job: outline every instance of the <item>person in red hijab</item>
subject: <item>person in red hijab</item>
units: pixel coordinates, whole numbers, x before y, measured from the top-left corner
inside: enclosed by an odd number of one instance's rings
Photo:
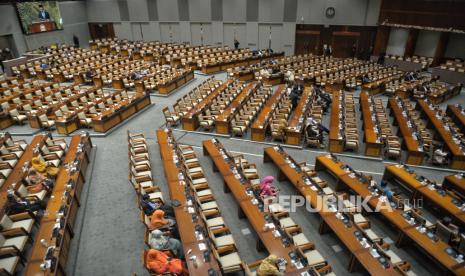
[[[260,196],[263,197],[276,196],[277,194],[277,189],[271,185],[274,181],[274,177],[272,176],[265,176],[267,177],[263,178],[259,186],[260,190]]]

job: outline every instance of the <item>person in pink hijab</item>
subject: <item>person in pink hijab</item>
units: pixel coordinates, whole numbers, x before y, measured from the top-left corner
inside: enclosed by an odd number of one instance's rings
[[[260,192],[260,196],[265,197],[272,196],[276,196],[277,194],[277,189],[270,185],[273,183],[274,179],[274,177],[272,176],[265,176],[267,177],[263,178],[259,186]]]

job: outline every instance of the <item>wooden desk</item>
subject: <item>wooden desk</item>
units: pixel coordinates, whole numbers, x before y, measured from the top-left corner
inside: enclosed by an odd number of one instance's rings
[[[465,116],[457,106],[453,105],[448,105],[446,111],[446,113],[460,129],[465,129]]]
[[[56,179],[51,196],[47,204],[46,214],[42,219],[34,241],[30,256],[25,269],[25,275],[37,276],[48,275],[66,275],[65,268],[71,241],[74,235],[73,228],[77,213],[80,204],[79,200],[83,185],[85,181],[84,173],[89,163],[89,153],[92,147],[90,137],[83,135],[75,135],[71,140],[68,151],[63,160],[63,166],[71,162],[78,160],[79,164],[75,173],[71,174],[62,166]],[[45,272],[41,270],[40,265],[44,260],[47,250],[41,243],[42,239],[46,240],[49,246],[55,246],[53,256],[57,258],[56,266]],[[59,232],[61,236],[58,241],[53,235],[56,219],[61,218],[56,215],[64,205],[68,208],[64,217],[64,226]],[[70,190],[66,189],[69,181],[74,181],[74,187]],[[69,195],[66,201],[61,200],[65,191],[69,191]],[[82,144],[82,150],[78,151],[78,145]]]
[[[212,255],[210,259],[210,262],[206,263],[202,261],[204,257],[203,252],[198,247],[199,242],[196,237],[195,232],[196,226],[198,225],[205,229],[206,227],[200,218],[195,222],[192,221],[192,215],[185,211],[184,209],[186,201],[185,189],[185,185],[179,180],[178,176],[181,171],[173,161],[173,154],[175,154],[173,147],[168,141],[168,134],[164,130],[160,129],[157,132],[157,138],[160,150],[160,156],[163,162],[165,175],[168,185],[171,200],[178,200],[181,205],[177,207],[173,207],[180,236],[183,246],[184,253],[187,257],[187,251],[192,250],[189,256],[196,256],[198,265],[195,268],[192,261],[187,261],[188,270],[191,275],[208,275],[208,270],[211,269],[221,274],[218,262]]]
[[[288,125],[286,129],[286,144],[295,145],[300,145],[301,141],[302,132],[304,128],[305,121],[308,109],[312,101],[313,86],[305,87],[298,104],[294,111],[293,115],[288,121]]]
[[[369,156],[373,156],[377,157],[381,155],[382,151],[382,144],[378,138],[378,134],[374,131],[376,124],[372,119],[372,113],[370,109],[370,105],[374,108],[369,102],[369,95],[365,92],[360,93],[360,107],[362,115],[364,132],[364,141],[366,145],[365,151],[365,155]]]
[[[58,133],[63,134],[69,134],[80,128],[80,126],[79,119],[77,115],[72,115],[74,116],[66,117],[65,119],[65,117],[55,120],[55,125]]]
[[[344,151],[344,140],[340,133],[341,129],[340,128],[340,122],[339,117],[340,109],[339,104],[340,106],[340,94],[345,92],[338,90],[334,90],[332,94],[332,101],[331,110],[330,123],[329,142],[329,146],[328,148],[330,152],[338,153]]]
[[[22,169],[26,162],[30,162],[34,154],[34,148],[39,147],[39,148],[45,143],[46,135],[36,135],[29,144],[19,159],[15,166],[15,168],[10,174],[0,188],[0,217],[2,217],[5,213],[7,205],[7,198],[8,190],[11,186],[16,191],[19,187],[19,183],[20,185],[25,173]]]
[[[193,106],[191,110],[187,114],[183,116],[181,120],[183,129],[192,131],[196,130],[199,126],[199,121],[198,117],[202,111],[207,108],[212,101],[214,99],[223,92],[229,86],[233,83],[233,80],[229,80],[224,83],[216,89],[200,102]]]
[[[398,125],[399,129],[397,135],[403,137],[402,147],[407,150],[408,155],[405,163],[415,165],[421,165],[423,162],[424,152],[418,150],[419,145],[418,141],[414,139],[411,131],[407,124],[407,119],[402,115],[402,111],[396,102],[395,98],[390,98],[388,101],[388,106],[390,109],[390,116],[394,116],[394,121],[393,125]]]
[[[409,242],[413,242],[422,248],[429,255],[439,263],[453,273],[460,275],[465,274],[465,267],[462,265],[458,265],[456,261],[447,254],[444,250],[449,247],[447,244],[441,241],[434,241],[430,239],[425,235],[416,230],[416,228],[406,221],[406,219],[402,216],[403,212],[401,209],[393,208],[387,202],[380,202],[379,197],[373,196],[371,192],[368,190],[368,186],[356,178],[352,177],[348,174],[344,174],[339,176],[337,184],[337,190],[344,190],[348,189],[361,196],[363,200],[370,198],[367,202],[372,209],[378,211],[390,224],[395,226],[399,231],[399,235],[396,242],[397,247]],[[335,174],[339,169],[339,165],[329,158],[323,156],[319,156],[320,159],[327,159],[326,161],[328,172]]]
[[[271,115],[275,108],[277,104],[285,93],[286,89],[285,90],[285,85],[280,85],[276,90],[273,95],[269,98],[265,105],[258,115],[251,127],[251,139],[254,141],[265,141],[266,137],[266,132]]]
[[[450,189],[456,191],[464,196],[465,196],[465,177],[460,178],[460,179],[455,175],[448,175],[450,176],[446,176],[443,181],[443,186],[448,189]]]
[[[336,234],[341,241],[348,249],[351,253],[351,259],[348,270],[353,273],[360,263],[371,275],[402,275],[391,265],[387,270],[382,266],[376,258],[372,256],[368,248],[364,248],[357,239],[354,233],[358,230],[357,227],[348,227],[340,220],[335,215],[335,213],[328,209],[324,203],[324,196],[320,195],[308,185],[303,182],[302,178],[307,176],[304,172],[298,172],[290,165],[286,159],[295,164],[297,163],[290,156],[285,153],[281,153],[274,147],[269,147],[264,149],[264,162],[273,162],[279,170],[278,177],[279,181],[286,180],[292,183],[297,190],[303,195],[313,208],[317,209],[322,221],[320,229],[324,228],[329,229]],[[334,166],[335,170],[334,174],[338,174],[338,164],[334,163],[330,165],[331,159],[324,156],[319,156],[330,160],[322,160],[321,162],[327,165]]]
[[[250,183],[242,184],[231,171],[231,164],[223,158],[217,146],[210,140],[206,140],[202,142],[204,155],[211,157],[213,161],[214,171],[219,171],[224,179],[227,190],[231,191],[239,207],[238,213],[240,217],[246,217],[258,236],[261,243],[257,243],[257,249],[264,247],[269,253],[285,259],[287,263],[285,275],[297,275],[309,268],[296,269],[291,263],[288,253],[296,251],[297,248],[292,244],[285,248],[280,238],[276,238],[270,230],[266,231],[263,229],[266,222],[264,217],[266,213],[262,212],[258,207],[251,202],[251,198],[246,193],[247,188],[251,187]]]
[[[92,120],[92,124],[94,131],[99,132],[105,132],[122,122],[134,114],[140,111],[147,106],[151,104],[150,95],[145,93],[143,94],[136,94],[137,98],[133,99],[132,101],[124,100],[113,110],[107,110],[103,112],[100,116],[95,116]]]
[[[230,134],[230,123],[231,119],[235,116],[240,109],[242,105],[253,93],[256,89],[258,82],[252,82],[246,86],[241,92],[223,111],[215,120],[215,125],[216,133],[223,134]]]
[[[463,211],[456,205],[452,202],[453,198],[450,194],[441,195],[435,191],[424,185],[416,179],[417,175],[416,173],[411,174],[403,168],[398,167],[398,165],[391,165],[386,167],[383,177],[384,180],[389,180],[393,179],[397,181],[403,185],[408,189],[412,191],[412,198],[416,198],[422,196],[426,200],[432,203],[437,207],[445,214],[450,216],[458,223],[465,226],[465,211]]]
[[[428,104],[423,100],[418,100],[417,102],[416,109],[420,110],[422,115],[430,122],[426,125],[430,128],[434,128],[438,137],[444,142],[444,144],[451,153],[452,155],[450,166],[450,168],[455,169],[465,170],[465,154],[459,146],[453,141],[451,133],[445,129],[443,122],[439,120],[436,116],[436,112],[430,108]]]

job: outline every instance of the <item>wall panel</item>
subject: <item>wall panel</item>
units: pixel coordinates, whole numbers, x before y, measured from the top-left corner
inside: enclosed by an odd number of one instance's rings
[[[211,45],[212,43],[212,28],[211,23],[191,23],[190,27],[191,31],[191,43],[195,45]]]
[[[403,56],[404,55],[405,47],[407,40],[409,32],[407,29],[395,28],[391,28],[390,35],[386,51],[387,54],[401,55]]]
[[[434,57],[435,52],[440,36],[440,32],[424,31],[420,30],[417,40],[416,47],[414,53],[415,55],[431,57]]]
[[[160,31],[161,41],[166,42],[180,42],[180,28],[178,23],[168,23],[163,22],[159,23],[160,27]]]

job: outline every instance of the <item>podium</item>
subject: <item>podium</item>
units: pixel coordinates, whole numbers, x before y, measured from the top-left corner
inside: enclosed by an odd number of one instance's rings
[[[29,25],[28,28],[28,33],[36,33],[52,31],[57,30],[55,21],[37,21],[39,22],[34,22]]]

